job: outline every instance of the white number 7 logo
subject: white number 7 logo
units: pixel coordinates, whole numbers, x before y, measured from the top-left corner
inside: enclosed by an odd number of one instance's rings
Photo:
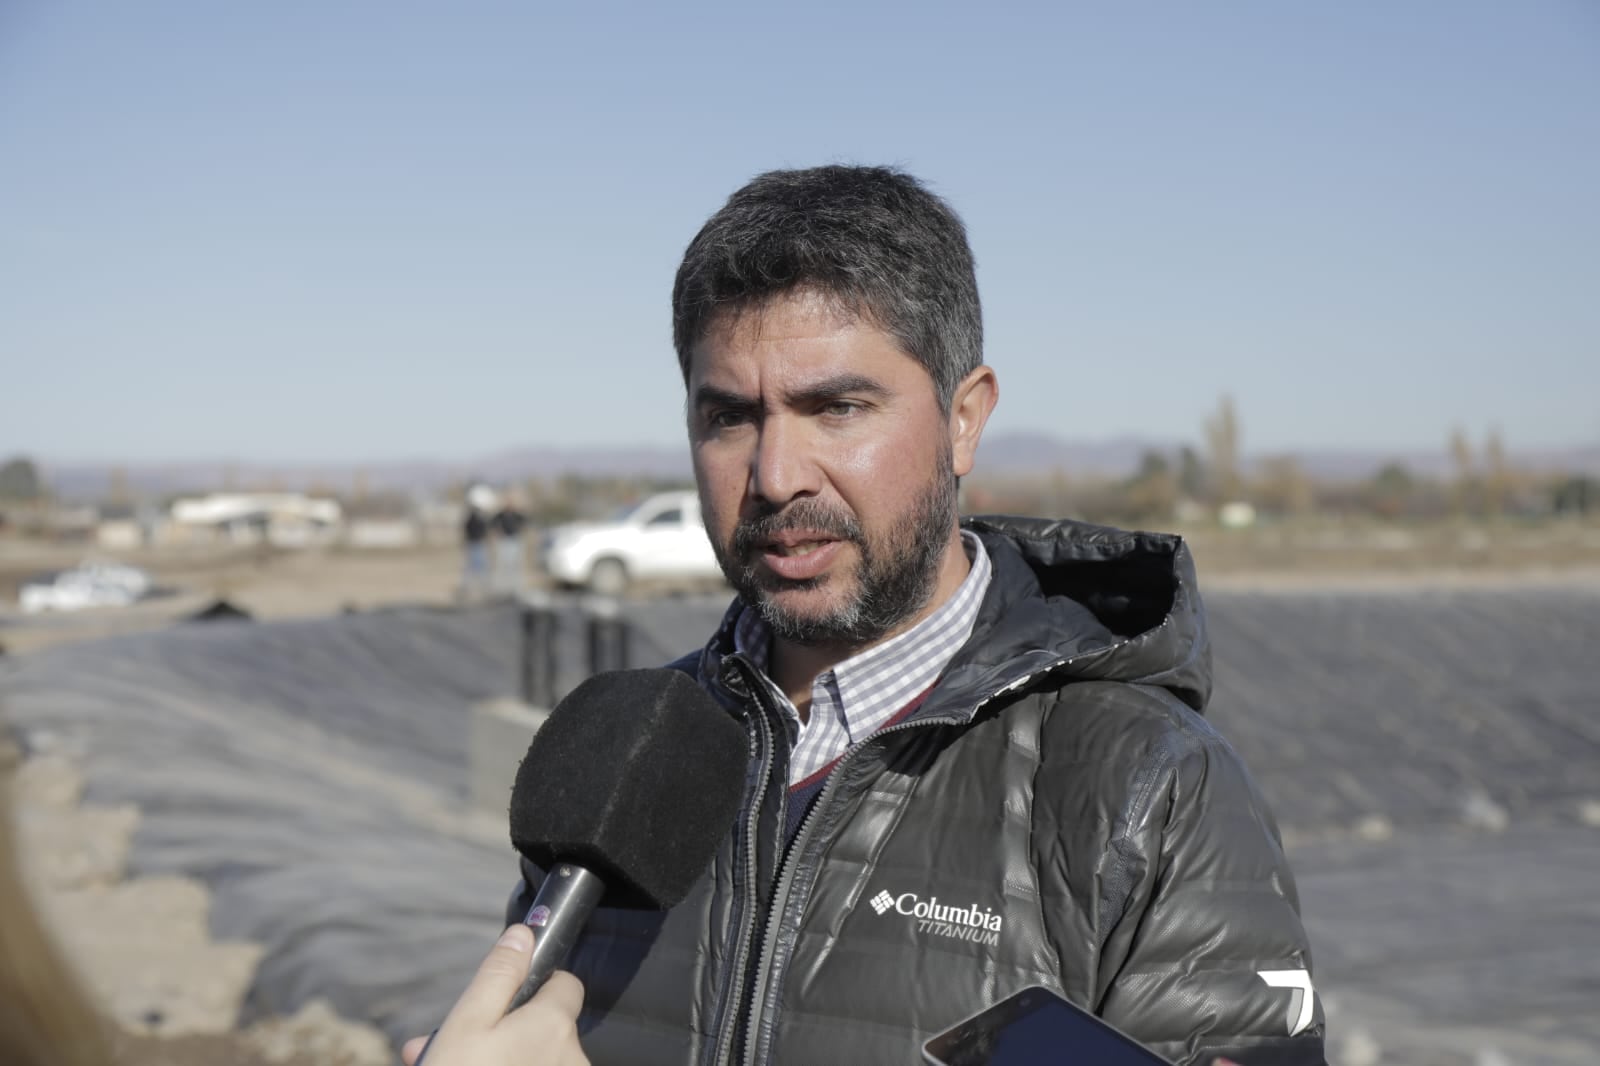
[[[1293,991],[1288,1011],[1287,1022],[1290,1036],[1298,1034],[1309,1026],[1313,1018],[1315,993],[1310,973],[1306,969],[1264,970],[1257,973],[1269,987],[1288,988]]]

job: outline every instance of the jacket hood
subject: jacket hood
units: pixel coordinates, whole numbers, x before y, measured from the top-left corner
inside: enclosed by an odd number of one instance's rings
[[[1204,609],[1197,590],[1192,557],[1185,542],[1176,535],[1118,530],[1074,521],[1002,516],[977,516],[963,520],[963,526],[981,537],[994,565],[993,575],[972,636],[947,669],[941,695],[969,701],[1012,688],[1029,687],[1034,678],[1106,680],[1164,687],[1196,711],[1203,711],[1212,687],[1211,652]]]

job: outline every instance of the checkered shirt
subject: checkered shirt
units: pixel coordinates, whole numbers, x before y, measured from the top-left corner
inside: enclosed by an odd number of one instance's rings
[[[788,722],[792,751],[789,781],[795,787],[827,769],[853,744],[871,735],[934,683],[952,657],[970,635],[991,575],[991,564],[982,543],[973,533],[962,531],[963,542],[972,566],[963,583],[943,605],[913,628],[834,666],[813,680],[809,720],[802,725],[798,710],[768,674],[771,633],[757,610],[743,608],[734,626],[734,646],[757,666],[777,706],[782,709]]]

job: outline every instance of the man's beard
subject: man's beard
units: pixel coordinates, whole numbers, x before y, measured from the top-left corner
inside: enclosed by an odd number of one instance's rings
[[[718,544],[716,553],[723,571],[744,602],[756,608],[775,637],[801,646],[833,645],[859,647],[876,642],[926,605],[937,584],[940,565],[957,517],[957,486],[948,449],[944,451],[933,478],[906,514],[891,524],[884,540],[872,545],[855,516],[806,498],[781,509],[738,522],[727,549]],[[754,560],[759,545],[778,533],[790,530],[814,531],[855,545],[859,554],[854,598],[817,617],[789,610],[769,594],[783,590],[819,588],[843,576],[835,573],[803,581],[786,580],[760,570]]]

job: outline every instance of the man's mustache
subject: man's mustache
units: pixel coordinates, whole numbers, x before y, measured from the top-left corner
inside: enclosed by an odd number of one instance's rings
[[[799,530],[819,533],[831,539],[860,543],[864,541],[864,531],[854,517],[847,512],[834,509],[814,501],[802,501],[780,509],[742,520],[736,525],[731,541],[731,553],[736,558],[746,558],[762,543],[781,533]]]

